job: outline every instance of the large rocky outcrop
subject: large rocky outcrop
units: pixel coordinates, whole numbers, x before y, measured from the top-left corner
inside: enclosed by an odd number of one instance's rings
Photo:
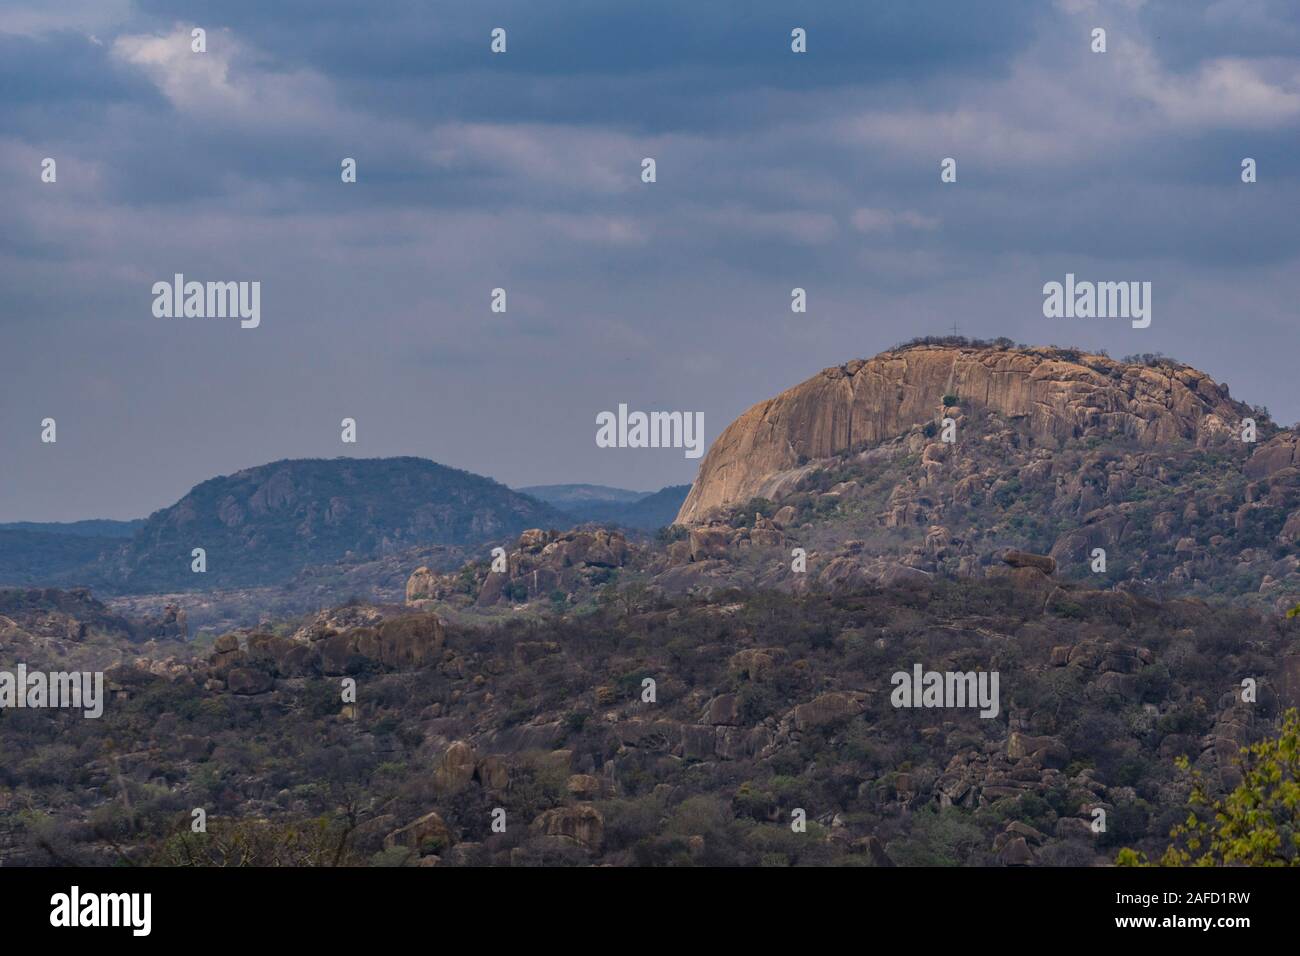
[[[323,674],[333,676],[355,673],[370,664],[393,670],[410,670],[428,666],[439,659],[447,636],[441,618],[430,612],[383,617],[373,608],[347,607],[323,612],[289,638],[258,631],[242,636],[232,631],[216,639],[204,676],[213,678],[219,687],[223,679],[231,693],[254,694],[272,690],[275,678],[293,678]]]
[[[531,529],[521,533],[515,548],[505,554],[505,571],[494,571],[492,561],[468,565],[457,574],[439,574],[426,567],[417,568],[408,579],[406,590],[407,605],[423,607],[440,602],[468,604],[472,602],[482,607],[515,600],[527,601],[560,593],[565,594],[575,589],[608,580],[612,571],[626,566],[644,550],[630,544],[622,533],[603,529],[561,532]]]
[[[830,369],[746,411],[715,440],[679,513],[677,523],[695,525],[706,521],[711,510],[772,492],[779,475],[798,468],[801,463],[877,444],[914,426],[942,418],[944,396],[956,396],[963,406],[981,406],[1009,418],[1023,418],[1038,440],[1124,436],[1149,446],[1184,440],[1204,445],[1230,434],[1250,409],[1228,397],[1227,389],[1195,369],[1170,363],[1156,365],[1123,363],[1104,356],[1050,348],[1011,348],[956,345],[919,345],[899,349]]]

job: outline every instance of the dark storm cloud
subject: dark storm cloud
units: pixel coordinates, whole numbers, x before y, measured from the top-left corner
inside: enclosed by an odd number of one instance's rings
[[[420,454],[517,484],[583,480],[642,487],[689,480],[696,464],[676,456],[595,449],[594,413],[618,405],[704,410],[709,439],[742,409],[828,366],[958,324],[967,334],[1179,355],[1291,422],[1300,412],[1289,385],[1296,279],[1297,14],[1289,3],[1056,3],[889,3],[611,4],[602,2],[370,5],[338,2],[118,3],[7,5],[0,13],[0,207],[6,211],[0,247],[0,436],[10,468],[0,489],[0,520],[134,516],[169,503],[200,479],[285,456],[338,454],[338,419],[358,418],[361,455]],[[1153,327],[1049,321],[1041,317],[1041,284],[1067,272],[1155,283]],[[264,325],[252,332],[205,320],[154,320],[150,286],[178,271],[197,278],[262,281]],[[34,442],[44,415],[61,421],[57,447]],[[958,157],[959,183],[939,184],[938,161]],[[59,184],[39,183],[39,160],[58,157]],[[491,56],[488,32],[508,28],[510,53]],[[208,29],[208,54],[188,52],[191,25]],[[789,313],[791,287],[808,288],[810,313]],[[789,30],[808,28],[809,54],[789,53]],[[488,312],[488,291],[508,288],[509,313]],[[1109,53],[1088,52],[1091,27],[1109,30]],[[1239,182],[1241,157],[1259,160],[1260,183]],[[358,159],[359,183],[339,183],[341,157]],[[658,183],[638,181],[643,156],[658,159]]]

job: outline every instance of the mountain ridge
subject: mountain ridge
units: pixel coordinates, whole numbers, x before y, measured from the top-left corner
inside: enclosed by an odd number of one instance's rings
[[[366,560],[421,545],[478,545],[517,533],[536,524],[568,524],[567,514],[485,477],[413,456],[386,458],[283,459],[202,481],[174,504],[151,514],[132,540],[99,560],[90,575],[117,590],[192,590],[197,579],[190,565],[193,548],[206,550],[204,588],[260,586],[290,580],[301,568],[347,558]]]

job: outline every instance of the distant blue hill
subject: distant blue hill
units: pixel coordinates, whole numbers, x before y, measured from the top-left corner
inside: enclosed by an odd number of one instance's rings
[[[20,531],[83,537],[110,538],[130,538],[145,522],[143,518],[123,521],[107,519],[89,519],[71,522],[31,522],[27,521],[0,523],[0,531]]]
[[[517,490],[539,499],[569,514],[579,523],[594,522],[652,531],[673,522],[690,489],[690,485],[668,486],[656,492],[638,492],[605,486],[584,484],[534,486]]]
[[[116,552],[104,556],[95,571],[115,589],[134,593],[275,585],[289,580],[304,567],[339,561],[368,561],[409,548],[437,545],[476,546],[490,540],[508,539],[529,528],[559,528],[567,525],[567,515],[552,506],[512,490],[488,478],[416,457],[281,460],[202,482],[175,504],[152,514],[138,532]],[[190,555],[195,546],[206,549],[207,572],[192,574]]]
[[[555,484],[522,487],[515,490],[565,510],[599,504],[629,504],[650,496],[653,492],[637,491],[607,486],[591,484]]]
[[[491,540],[507,540],[528,528],[565,528],[575,523],[568,513],[481,476],[417,457],[376,459],[308,459],[279,461],[203,481],[176,503],[136,522],[87,521],[65,524],[19,523],[0,529],[0,584],[36,585],[83,584],[108,593],[142,593],[277,585],[292,580],[303,568],[342,561],[363,564],[409,549],[435,546],[474,547]],[[194,547],[206,550],[206,572],[198,575],[190,567]]]
[[[79,583],[84,569],[127,541],[145,524],[143,520],[119,521],[104,519],[93,519],[71,522],[18,522],[0,523],[0,586],[49,586]]]

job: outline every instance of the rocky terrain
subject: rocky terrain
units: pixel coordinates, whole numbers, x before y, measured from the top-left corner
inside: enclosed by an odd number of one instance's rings
[[[500,549],[504,570],[494,570],[491,558],[467,564],[454,574],[439,574],[427,567],[417,568],[406,583],[406,603],[423,608],[484,608],[499,604],[549,600],[561,608],[590,599],[595,588],[614,582],[618,571],[634,561],[644,566],[649,553],[647,547],[630,544],[622,533],[603,529],[562,532],[532,529],[521,535],[514,550]]]
[[[986,580],[939,579],[795,594],[738,591],[672,599],[635,589],[611,592],[584,614],[517,616],[497,623],[454,624],[427,610],[353,604],[275,627],[229,632],[199,655],[169,654],[161,644],[109,670],[110,704],[100,721],[54,712],[0,711],[0,864],[580,865],[1091,865],[1109,863],[1124,845],[1158,854],[1173,823],[1185,816],[1188,779],[1173,763],[1184,754],[1217,792],[1236,784],[1236,748],[1271,731],[1282,708],[1300,705],[1300,624],[1185,598],[1165,603],[1061,582],[1045,556],[1013,553]],[[917,665],[939,670],[998,672],[1001,707],[993,720],[968,709],[899,709],[891,703],[891,675]],[[65,667],[78,661],[78,641],[65,638]],[[196,807],[206,812],[207,832],[190,829]],[[6,664],[17,649],[10,632],[0,650]],[[1243,701],[1246,678],[1258,689]]]
[[[1300,706],[1300,620],[1283,613],[1300,602],[1300,443],[1203,374],[1156,355],[1121,362],[1076,351],[948,341],[918,343],[828,372],[748,411],[718,439],[676,521],[651,537],[610,527],[482,524],[483,542],[401,549],[389,543],[298,570],[288,583],[236,591],[240,614],[162,594],[102,604],[86,590],[14,589],[0,593],[0,669],[18,662],[105,668],[112,701],[99,721],[61,713],[0,709],[0,863],[378,865],[1107,865],[1127,846],[1157,858],[1186,812],[1190,778],[1174,762],[1184,756],[1215,794],[1237,785],[1239,747],[1276,732],[1283,710]],[[999,676],[1000,703],[993,717],[962,707],[899,708],[892,677],[915,669]],[[317,528],[319,493],[271,495],[268,472],[257,505]],[[187,524],[173,511],[154,528],[163,538]],[[190,829],[194,809],[207,813],[207,833]],[[329,602],[353,583],[366,598]],[[195,615],[210,629],[193,640]]]
[[[305,566],[289,580],[273,586],[132,594],[106,594],[104,602],[117,612],[130,617],[158,616],[170,605],[185,611],[193,635],[215,636],[237,628],[281,620],[346,602],[402,603],[413,567],[433,568],[445,573],[461,567],[471,552],[459,546],[432,546],[411,548],[368,560],[342,559],[330,564]]]
[[[666,540],[663,559],[646,563],[654,583],[672,592],[729,585],[782,587],[831,586],[936,575],[984,576],[1007,547],[1049,553],[1068,579],[1156,596],[1195,595],[1283,610],[1300,600],[1300,487],[1296,434],[1271,423],[1266,411],[1241,404],[1204,374],[1156,356],[1126,363],[1070,350],[922,344],[828,371],[748,411],[724,432],[702,463],[699,477]],[[1242,441],[1242,421],[1256,420],[1255,442]],[[806,551],[806,574],[793,570],[794,548]],[[890,406],[867,415],[859,405],[868,400]],[[944,421],[951,423],[952,441],[944,441]]]
[[[51,666],[71,659],[80,662],[78,666],[103,668],[144,655],[193,654],[188,642],[189,627],[185,611],[174,603],[162,606],[155,615],[130,617],[114,612],[85,589],[16,588],[0,590],[0,668],[25,663],[31,666]]]

